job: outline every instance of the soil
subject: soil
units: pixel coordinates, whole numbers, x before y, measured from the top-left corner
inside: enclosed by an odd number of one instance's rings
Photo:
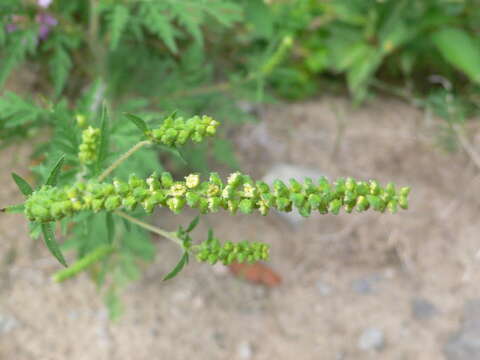
[[[339,176],[351,176],[361,179],[375,178],[384,183],[391,180],[402,186],[411,185],[411,208],[394,215],[369,212],[364,214],[313,216],[296,227],[274,213],[267,217],[217,215],[207,216],[194,233],[202,239],[210,225],[221,238],[237,241],[245,239],[261,240],[272,244],[270,265],[282,278],[281,286],[266,288],[237,279],[221,267],[192,263],[174,280],[162,282],[162,278],[179,257],[178,249],[170,242],[157,238],[158,253],[155,262],[147,267],[142,279],[128,287],[124,294],[124,315],[117,323],[109,322],[105,307],[93,283],[84,274],[59,286],[49,279],[59,267],[40,242],[29,239],[26,221],[19,215],[0,215],[0,359],[14,360],[149,359],[318,359],[333,360],[394,359],[442,359],[445,344],[462,321],[462,310],[466,301],[480,297],[480,225],[478,221],[480,180],[479,170],[462,150],[449,154],[436,145],[439,121],[397,100],[382,98],[360,108],[352,108],[347,99],[324,97],[311,102],[269,107],[260,111],[263,122],[246,124],[232,137],[243,169],[259,179],[273,164],[288,163],[316,169],[333,179]],[[13,171],[27,176],[29,144],[18,144],[0,152],[0,205],[23,201],[9,175]],[[194,211],[177,216],[161,210],[154,221],[169,230],[191,221]],[[380,344],[365,350],[358,342],[365,330],[377,329],[384,336]],[[472,126],[467,134],[474,144],[480,133]],[[425,300],[430,306],[413,306]]]

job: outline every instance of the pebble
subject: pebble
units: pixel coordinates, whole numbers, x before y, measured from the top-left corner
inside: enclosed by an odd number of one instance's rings
[[[316,283],[316,287],[321,296],[327,296],[331,294],[332,292],[332,287],[329,285],[321,281],[317,281]]]
[[[384,346],[384,334],[380,329],[373,327],[364,330],[360,336],[358,340],[358,348],[365,351],[374,350],[381,350]]]
[[[411,302],[411,309],[413,317],[418,320],[424,320],[429,319],[436,315],[438,311],[435,305],[426,299],[422,298],[414,298]]]
[[[370,294],[374,292],[376,288],[377,283],[381,280],[381,276],[378,274],[374,274],[354,280],[351,285],[353,291],[359,294],[364,295]]]
[[[247,360],[252,358],[253,352],[252,346],[249,342],[245,341],[243,342],[242,342],[238,345],[237,352],[239,359]]]
[[[19,326],[19,324],[18,320],[14,317],[10,315],[4,314],[0,314],[0,334],[6,334],[10,332]]]

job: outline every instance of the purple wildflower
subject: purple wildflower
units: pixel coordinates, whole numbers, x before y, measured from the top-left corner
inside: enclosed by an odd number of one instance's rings
[[[36,15],[36,20],[40,25],[39,31],[39,35],[38,35],[41,40],[45,40],[53,27],[57,25],[58,23],[57,19],[55,18],[51,15],[47,13],[40,13]]]
[[[47,8],[49,7],[52,2],[52,0],[37,0],[37,4],[41,7],[46,9]]]

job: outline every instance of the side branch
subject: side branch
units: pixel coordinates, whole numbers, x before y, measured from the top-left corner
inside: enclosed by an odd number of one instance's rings
[[[148,145],[152,142],[146,140],[138,143],[129,150],[119,158],[111,165],[98,177],[98,181],[100,182],[102,181],[115,169],[128,158],[144,146]]]

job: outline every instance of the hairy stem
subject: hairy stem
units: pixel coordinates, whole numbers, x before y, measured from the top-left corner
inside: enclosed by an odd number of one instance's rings
[[[159,235],[172,241],[176,243],[181,246],[182,246],[182,241],[178,238],[174,232],[169,232],[151,225],[135,218],[121,211],[118,211],[118,210],[113,213],[147,230]]]
[[[98,178],[98,181],[102,181],[115,169],[133,154],[144,146],[148,145],[152,142],[146,140],[140,142],[135,145],[125,153],[104,171],[102,173]]]

